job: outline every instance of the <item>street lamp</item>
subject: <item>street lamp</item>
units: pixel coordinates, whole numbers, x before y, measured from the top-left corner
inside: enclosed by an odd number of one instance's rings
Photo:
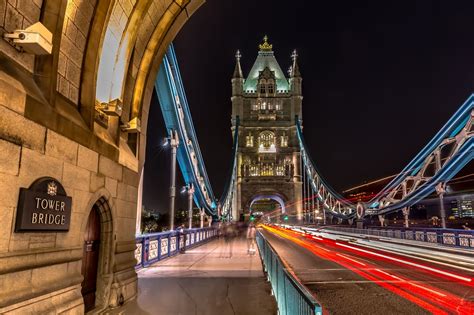
[[[170,145],[172,150],[171,155],[171,165],[170,188],[169,194],[170,200],[170,231],[174,230],[174,221],[175,203],[176,189],[175,185],[176,179],[176,161],[177,149],[179,145],[179,138],[178,134],[176,130],[171,130],[170,135],[167,139],[167,143]]]
[[[195,191],[194,187],[193,186],[191,182],[190,184],[184,187],[188,194],[188,220],[189,220],[188,224],[188,228],[191,229],[192,227],[193,206],[193,195]]]

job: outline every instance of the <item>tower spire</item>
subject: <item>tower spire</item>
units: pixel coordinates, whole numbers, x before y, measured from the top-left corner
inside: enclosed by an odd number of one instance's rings
[[[235,55],[236,61],[235,70],[234,68],[233,78],[243,78],[242,70],[241,67],[240,62],[241,54],[239,50],[237,50]]]
[[[297,53],[296,49],[294,49],[292,53],[291,57],[293,61],[292,68],[291,66],[290,76],[293,77],[301,77],[301,72],[300,74],[299,67],[297,61],[298,54]]]
[[[263,39],[264,42],[263,43],[259,45],[259,51],[266,51],[271,52],[272,50],[272,44],[269,44],[268,41],[268,37],[266,34]]]

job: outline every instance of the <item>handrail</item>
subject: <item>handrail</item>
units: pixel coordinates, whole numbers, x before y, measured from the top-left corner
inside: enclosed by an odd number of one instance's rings
[[[292,315],[296,314],[305,315],[322,315],[322,307],[304,286],[286,267],[270,243],[265,238],[261,232],[257,230],[257,244],[263,264],[272,288],[272,292],[276,299],[278,310],[280,315]]]
[[[200,228],[186,229],[181,233],[177,231],[171,231],[146,234],[140,235],[136,237],[136,242],[135,257],[137,261],[135,268],[137,269],[148,266],[165,258],[173,256],[186,249],[191,248],[215,238],[218,234],[218,230],[213,227],[207,227],[205,228]]]

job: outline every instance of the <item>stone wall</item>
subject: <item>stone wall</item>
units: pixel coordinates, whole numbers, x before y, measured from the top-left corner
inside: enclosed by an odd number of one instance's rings
[[[190,15],[202,4],[204,0],[120,0],[112,1],[89,0],[0,0],[0,305],[0,314],[53,314],[64,313],[79,314],[85,311],[81,292],[84,234],[89,213],[95,205],[100,211],[101,234],[95,314],[134,298],[137,292],[134,251],[139,179],[138,173],[145,160],[146,129],[149,105],[155,78],[163,55],[169,44]],[[53,177],[61,183],[72,200],[71,223],[68,232],[14,232],[20,188],[27,188],[39,177]],[[108,88],[123,86],[114,96],[124,101],[124,116],[111,118],[112,123],[105,129],[94,123],[100,65],[112,59],[112,77],[106,77],[109,82]],[[3,39],[2,34],[25,28],[39,20],[53,33],[53,51],[51,55],[36,56],[22,52]],[[142,119],[142,133],[138,135],[139,148],[132,148],[126,141],[128,135],[119,126],[135,117]],[[107,49],[106,33],[113,35],[114,53],[101,60],[103,51]],[[119,66],[124,72],[117,76]]]
[[[0,139],[0,220],[0,275],[0,313],[20,312],[49,313],[59,313],[67,309],[82,312],[83,305],[80,287],[82,280],[81,272],[83,236],[87,218],[94,204],[102,198],[108,205],[101,219],[105,228],[101,240],[101,258],[99,270],[99,288],[98,296],[102,297],[99,307],[112,306],[117,303],[118,295],[123,294],[126,300],[134,297],[136,293],[136,278],[133,268],[134,264],[136,204],[138,184],[137,173],[100,154],[26,118],[22,114],[27,96],[19,81],[0,71]],[[70,228],[68,232],[15,233],[14,228],[20,187],[29,187],[38,177],[49,176],[60,181],[73,201]]]

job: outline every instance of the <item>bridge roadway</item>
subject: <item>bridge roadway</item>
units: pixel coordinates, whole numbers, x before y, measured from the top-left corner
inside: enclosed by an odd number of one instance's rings
[[[443,270],[449,274],[462,275],[465,280],[460,280],[431,271],[421,270],[420,268],[369,254],[369,252],[386,253],[372,250],[343,241],[337,241],[316,236],[307,236],[284,229],[267,227],[260,230],[281,257],[301,281],[314,295],[325,310],[332,314],[427,314],[431,313],[440,314],[456,313],[461,314],[474,314],[474,273],[437,265],[428,265],[424,262],[401,256],[387,255],[393,258],[426,266],[431,266],[437,270]],[[471,279],[470,283],[465,279]]]

